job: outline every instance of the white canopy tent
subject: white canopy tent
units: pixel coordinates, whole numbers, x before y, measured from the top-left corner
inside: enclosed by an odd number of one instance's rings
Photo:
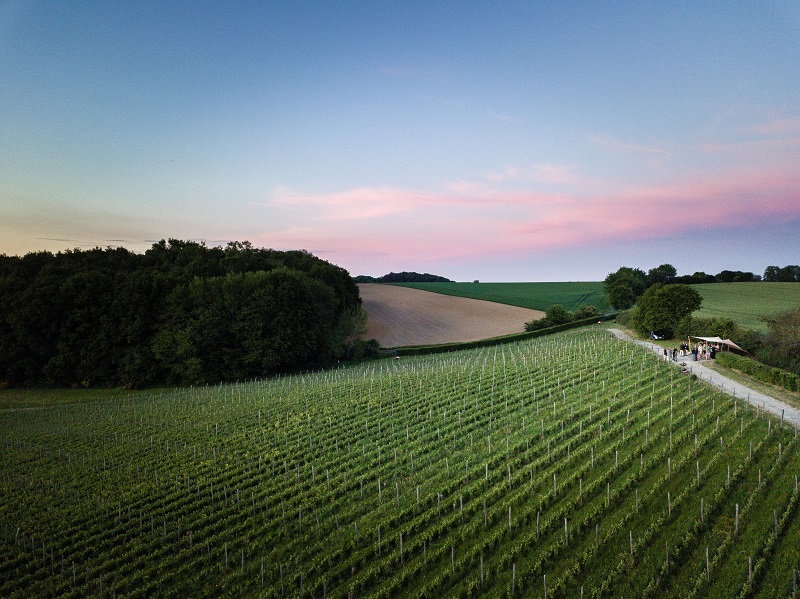
[[[738,350],[743,352],[747,352],[732,341],[728,339],[723,339],[717,336],[716,337],[712,337],[692,336],[692,338],[702,340],[707,342],[714,343],[730,347]]]

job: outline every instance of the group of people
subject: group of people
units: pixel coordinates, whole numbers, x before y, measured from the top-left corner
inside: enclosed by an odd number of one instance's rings
[[[686,357],[692,355],[694,361],[715,359],[717,349],[713,344],[702,341],[693,347],[687,342],[681,343],[679,348],[670,349],[666,348],[663,349],[665,359],[671,359],[676,362],[679,357]]]

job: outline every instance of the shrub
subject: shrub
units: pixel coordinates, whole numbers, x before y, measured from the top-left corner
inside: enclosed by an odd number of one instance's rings
[[[579,306],[575,313],[574,317],[575,319],[596,318],[600,316],[600,311],[598,307],[591,305],[584,304]]]
[[[727,352],[717,353],[716,359],[719,364],[739,371],[760,381],[779,386],[794,392],[800,391],[800,376],[787,371],[771,367],[752,359]]]

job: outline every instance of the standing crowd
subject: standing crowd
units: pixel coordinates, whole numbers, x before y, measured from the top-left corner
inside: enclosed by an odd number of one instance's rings
[[[671,359],[676,362],[679,357],[686,357],[692,355],[694,361],[715,359],[717,349],[713,344],[702,341],[693,347],[687,342],[681,343],[679,348],[668,349],[664,348],[663,352],[665,359]]]

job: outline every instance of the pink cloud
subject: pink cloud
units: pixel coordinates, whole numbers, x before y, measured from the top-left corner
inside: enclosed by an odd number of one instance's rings
[[[767,135],[776,135],[800,133],[800,116],[794,116],[774,120],[752,126],[745,129],[745,133]]]
[[[699,148],[703,152],[720,154],[727,153],[738,153],[743,152],[750,156],[756,154],[760,156],[767,155],[769,151],[800,147],[800,136],[779,139],[769,139],[747,140],[728,142],[710,142],[701,144]]]
[[[437,261],[525,255],[555,248],[590,247],[595,244],[646,239],[661,239],[707,229],[737,227],[779,221],[800,220],[800,175],[756,170],[648,186],[619,185],[614,192],[558,194],[491,189],[484,186],[452,186],[439,194],[399,188],[356,189],[327,195],[282,194],[280,200],[288,205],[311,205],[315,216],[307,222],[278,228],[253,240],[275,248],[303,248],[343,265],[353,260],[362,265],[390,259],[397,264],[431,264]]]

